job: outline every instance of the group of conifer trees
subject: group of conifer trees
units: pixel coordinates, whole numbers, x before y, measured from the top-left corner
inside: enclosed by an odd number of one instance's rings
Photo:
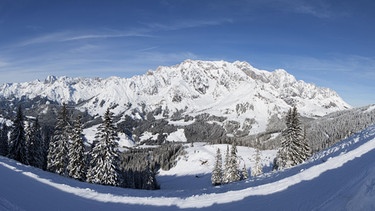
[[[279,170],[297,165],[307,160],[311,155],[311,150],[306,138],[304,129],[299,119],[299,115],[295,106],[288,111],[286,118],[286,128],[282,133],[282,141],[281,146],[274,161],[274,169]],[[223,168],[223,163],[220,149],[217,150],[216,158],[214,168],[212,172],[211,181],[213,185],[220,185],[248,178],[246,166],[244,166],[242,170],[239,170],[236,146],[233,144],[229,155],[229,149],[228,147]],[[250,174],[255,177],[262,174],[262,170],[260,150],[256,148],[255,159],[255,164]]]
[[[6,124],[2,124],[0,136],[0,155],[3,155],[27,165],[31,165],[55,173],[82,181],[98,184],[126,187],[132,187],[148,189],[155,189],[159,187],[156,181],[154,172],[147,171],[147,177],[143,175],[143,172],[136,172],[131,175],[125,175],[125,171],[120,169],[121,159],[118,144],[119,138],[117,133],[117,129],[113,121],[113,114],[108,108],[105,113],[102,122],[99,126],[94,140],[91,147],[85,147],[85,138],[83,134],[83,126],[80,115],[71,124],[66,104],[64,104],[59,112],[53,135],[47,145],[42,137],[40,126],[37,119],[33,122],[25,121],[21,107],[19,107],[17,113],[10,130]],[[131,181],[136,181],[138,177],[142,178],[142,183],[147,184],[140,187],[131,183]],[[125,178],[130,181],[124,181]],[[25,130],[25,123],[27,126]]]
[[[214,168],[212,172],[211,179],[212,184],[216,186],[217,185],[225,184],[241,180],[247,179],[248,177],[248,172],[245,163],[242,169],[239,168],[239,158],[237,155],[237,148],[235,144],[235,142],[233,142],[233,143],[230,149],[228,144],[227,146],[224,163],[223,161],[221,152],[219,148],[217,150]]]
[[[86,162],[84,142],[84,137],[82,133],[82,125],[80,116],[78,116],[72,126],[68,117],[68,111],[65,103],[58,115],[53,135],[49,143],[49,147],[47,159],[47,170],[51,172],[59,174],[63,176],[68,176],[79,180],[84,181],[86,177],[86,171],[87,167]]]
[[[46,161],[45,157],[46,147],[43,140],[41,131],[39,123],[37,118],[32,121],[28,121],[28,125],[25,125],[25,119],[23,115],[21,107],[18,107],[17,113],[12,126],[10,128],[5,122],[1,125],[0,138],[0,155],[6,156],[10,158],[18,161],[24,164],[33,166],[38,168],[42,168],[46,165]]]

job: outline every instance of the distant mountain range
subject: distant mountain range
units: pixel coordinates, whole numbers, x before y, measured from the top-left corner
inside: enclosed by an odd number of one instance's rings
[[[351,108],[335,91],[298,80],[284,70],[279,69],[272,72],[257,69],[245,62],[206,61],[186,60],[180,64],[169,67],[160,67],[143,75],[127,78],[111,77],[106,79],[92,78],[49,77],[43,81],[38,80],[24,83],[3,84],[0,88],[0,99],[13,102],[32,101],[42,106],[66,103],[78,110],[84,111],[93,117],[102,115],[108,107],[113,108],[113,112],[119,117],[118,121],[136,141],[152,141],[153,137],[146,137],[145,133],[161,135],[183,130],[187,141],[208,140],[218,139],[222,140],[256,134],[266,131],[275,119],[281,120],[289,108],[293,106],[297,107],[302,116],[310,118],[320,117],[326,114]],[[29,105],[30,108],[38,105]]]

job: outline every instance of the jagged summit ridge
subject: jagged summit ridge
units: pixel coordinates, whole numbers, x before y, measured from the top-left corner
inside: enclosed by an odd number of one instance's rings
[[[298,106],[302,115],[311,117],[324,115],[328,113],[346,109],[350,107],[333,91],[327,88],[323,88],[298,80],[284,70],[276,70],[272,72],[257,69],[246,62],[239,62],[187,60],[179,64],[168,67],[162,66],[153,71],[149,71],[145,74],[128,78],[111,77],[106,79],[94,78],[77,78],[49,76],[46,80],[23,83],[6,84],[0,87],[0,96],[7,98],[25,98],[45,97],[51,101],[60,103],[69,102],[77,105],[79,109],[84,109],[93,114],[102,114],[107,107],[112,106],[116,114],[123,113],[134,116],[134,110],[149,112],[158,109],[165,112],[163,118],[169,118],[176,112],[192,116],[204,113],[217,116],[224,117],[229,121],[234,120],[243,124],[246,119],[256,119],[257,123],[252,126],[253,130],[258,131],[264,130],[270,117],[274,114],[281,114],[292,106]]]

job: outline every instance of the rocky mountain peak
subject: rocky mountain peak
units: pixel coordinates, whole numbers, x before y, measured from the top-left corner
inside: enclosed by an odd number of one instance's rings
[[[37,81],[19,84],[9,84],[0,88],[0,96],[6,99],[24,99],[45,98],[52,102],[62,103],[67,102],[81,110],[87,110],[91,115],[103,114],[107,107],[112,107],[115,114],[129,115],[135,118],[140,118],[150,111],[159,118],[163,118],[169,121],[178,117],[188,116],[192,117],[206,115],[220,119],[219,123],[223,126],[230,124],[227,130],[246,130],[252,133],[264,131],[273,115],[277,115],[281,118],[284,113],[292,106],[297,106],[302,115],[309,117],[321,116],[332,112],[346,109],[350,107],[334,91],[298,80],[284,70],[276,70],[272,72],[257,69],[246,62],[239,62],[187,60],[178,65],[168,67],[162,66],[153,71],[149,71],[145,74],[128,78],[111,77],[106,79],[76,78],[50,76],[43,82]]]
[[[47,77],[44,81],[47,85],[47,83],[50,84],[51,84],[57,80],[57,77],[52,75],[48,76]]]

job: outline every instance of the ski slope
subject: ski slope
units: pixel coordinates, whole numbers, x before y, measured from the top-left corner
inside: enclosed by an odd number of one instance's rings
[[[163,189],[154,191],[124,189],[120,188],[83,183],[20,164],[0,156],[0,210],[153,210],[174,210],[178,209],[193,210],[200,208],[207,210],[345,210],[375,210],[375,126],[372,126],[324,151],[317,154],[307,163],[284,171],[268,173],[259,178],[251,179],[217,187],[212,187],[209,182],[210,175],[205,173],[209,170],[198,170],[191,162],[196,158],[197,150],[210,154],[209,146],[215,148],[216,146],[197,145],[189,151],[187,159],[180,159],[176,168],[185,167],[185,174],[172,168],[170,172],[162,172],[158,178]],[[189,169],[197,171],[192,174],[187,173]],[[186,188],[178,184],[185,184]]]

